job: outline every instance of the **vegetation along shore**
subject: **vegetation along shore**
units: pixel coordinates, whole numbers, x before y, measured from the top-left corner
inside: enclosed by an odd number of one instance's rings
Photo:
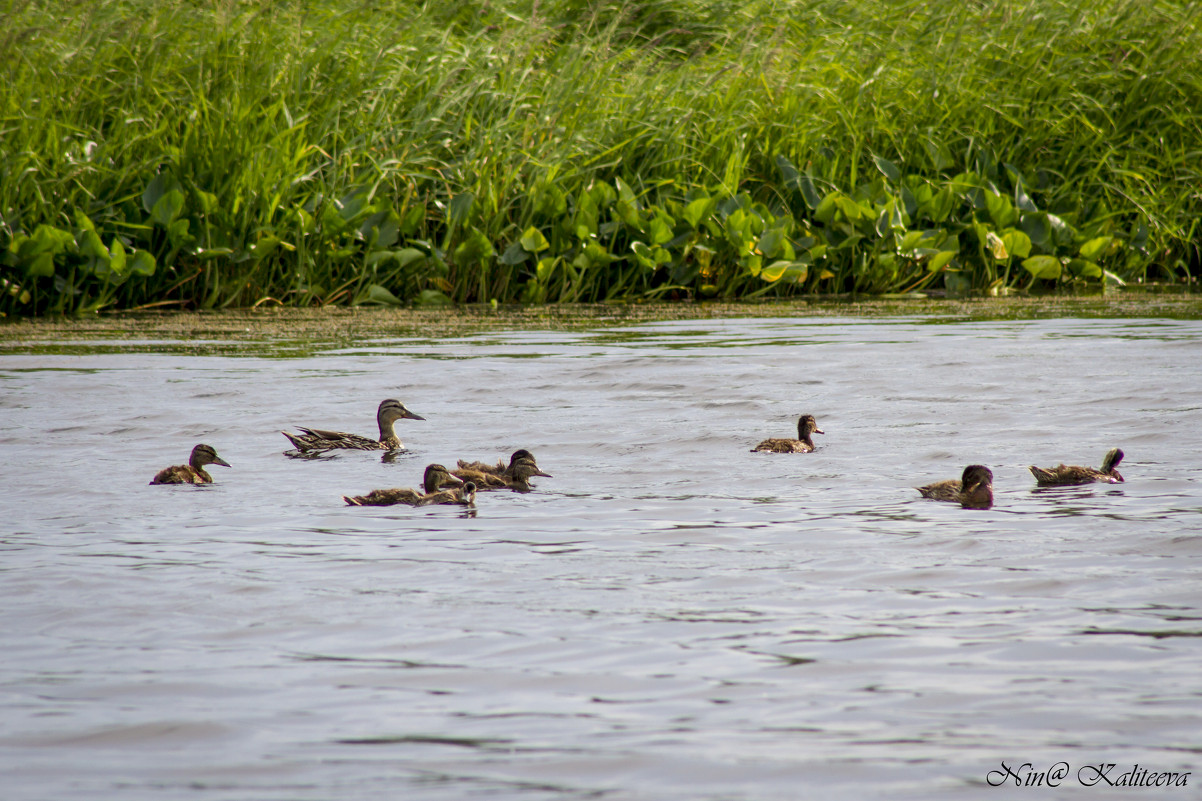
[[[1198,273],[1202,243],[1202,5],[1154,0],[970,2],[900,0],[653,0],[637,3],[554,0],[468,0],[464,2],[192,0],[14,0],[0,14],[0,314],[19,317],[113,309],[208,309],[262,306],[584,302],[689,298],[742,299],[927,290],[1001,292],[1082,283],[1181,282]]]

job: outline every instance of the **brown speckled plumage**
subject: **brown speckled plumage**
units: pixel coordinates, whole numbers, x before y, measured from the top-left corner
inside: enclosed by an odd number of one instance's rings
[[[1051,468],[1041,468],[1033,465],[1029,468],[1040,486],[1057,486],[1078,485],[1096,482],[1107,483],[1121,483],[1125,480],[1116,468],[1125,455],[1120,448],[1113,448],[1105,455],[1101,470],[1088,467],[1061,464]]]
[[[993,475],[990,469],[982,465],[969,465],[964,469],[961,480],[945,480],[916,488],[925,498],[949,502],[956,502],[967,508],[990,508],[993,504],[992,482]]]
[[[500,474],[469,469],[458,469],[452,472],[453,476],[465,482],[469,481],[475,483],[479,491],[499,489],[510,489],[523,492],[533,489],[528,480],[533,476],[554,477],[540,469],[532,458],[519,458],[511,462],[504,472]]]
[[[798,439],[772,438],[763,440],[751,451],[756,452],[789,453],[803,453],[812,452],[815,447],[811,437],[812,433],[823,434],[824,432],[817,428],[816,419],[811,415],[807,414],[801,416],[798,421]]]
[[[470,483],[465,484],[449,474],[446,468],[438,463],[426,466],[423,479],[424,493],[410,488],[379,489],[362,496],[343,496],[343,500],[349,505],[362,506],[384,506],[401,504],[415,506],[451,503],[470,505],[474,502],[475,485]],[[438,488],[447,483],[457,485],[452,489],[442,490]]]
[[[229,467],[228,463],[218,456],[214,448],[205,444],[197,444],[192,451],[188,464],[168,467],[158,472],[149,483],[153,485],[162,484],[205,484],[213,482],[212,476],[203,468],[207,465],[214,464]]]
[[[304,454],[339,449],[370,450],[399,450],[403,448],[403,444],[395,431],[394,422],[400,419],[424,420],[424,418],[408,410],[399,400],[387,399],[380,403],[377,413],[377,420],[379,431],[379,438],[375,439],[355,434],[319,429],[298,427],[301,433],[281,432],[294,446],[299,454]]]

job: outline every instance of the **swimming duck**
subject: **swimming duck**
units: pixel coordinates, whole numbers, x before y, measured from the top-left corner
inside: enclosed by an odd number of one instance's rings
[[[992,487],[993,475],[990,469],[982,465],[969,465],[964,469],[961,480],[945,480],[917,488],[923,497],[940,501],[957,502],[966,508],[990,508],[993,504],[993,496]]]
[[[1032,465],[1029,468],[1040,486],[1054,486],[1077,485],[1095,482],[1110,483],[1121,483],[1125,480],[1116,468],[1125,456],[1120,448],[1112,448],[1105,456],[1100,470],[1082,466],[1073,466],[1062,464],[1052,468],[1041,468]]]
[[[522,492],[530,491],[533,487],[528,481],[532,476],[554,477],[540,470],[532,458],[519,458],[512,462],[503,475],[476,470],[458,469],[452,472],[452,476],[466,482],[473,482],[479,491],[507,488]]]
[[[213,483],[213,477],[204,469],[205,465],[213,464],[230,467],[228,463],[218,456],[214,448],[206,444],[197,444],[192,451],[187,465],[179,465],[166,468],[158,472],[149,483],[153,485],[162,484],[202,484]]]
[[[513,468],[519,460],[528,460],[535,463],[535,458],[528,449],[519,449],[512,454],[508,465],[501,459],[494,466],[478,461],[469,462],[464,460],[458,460],[457,464],[458,470],[471,471],[493,475],[511,477]]]
[[[445,484],[458,486],[464,483],[450,474],[442,464],[430,464],[425,469],[423,477],[423,492],[409,488],[395,488],[374,490],[363,496],[343,496],[344,501],[349,505],[363,506],[367,505],[380,506],[401,504],[412,505],[422,505],[425,498],[439,493],[440,487]]]
[[[319,429],[299,428],[301,433],[297,434],[282,432],[301,454],[336,449],[377,450],[399,450],[403,448],[403,444],[395,431],[394,424],[396,420],[403,419],[425,420],[426,419],[408,410],[399,400],[387,399],[380,403],[377,413],[377,419],[379,430],[379,439],[373,439],[359,435]]]
[[[421,506],[441,504],[455,504],[469,506],[474,506],[477,485],[469,481],[464,483],[459,487],[443,490],[425,495],[416,505]]]
[[[811,437],[811,433],[824,434],[822,430],[818,429],[815,418],[811,415],[807,414],[801,416],[798,421],[798,439],[771,438],[764,440],[751,450],[755,452],[794,453],[801,453],[812,452],[815,447]]]

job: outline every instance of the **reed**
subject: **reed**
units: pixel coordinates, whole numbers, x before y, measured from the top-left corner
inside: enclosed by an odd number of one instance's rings
[[[1177,280],[1198,271],[1202,198],[1202,42],[1198,6],[1153,0],[1007,2],[779,0],[662,0],[638,3],[513,0],[425,4],[339,0],[299,5],[253,0],[198,4],[185,0],[13,0],[0,22],[0,313],[22,315],[116,308],[507,301],[560,302],[677,297],[744,298],[818,292],[893,292],[936,287],[965,291],[1097,281]]]

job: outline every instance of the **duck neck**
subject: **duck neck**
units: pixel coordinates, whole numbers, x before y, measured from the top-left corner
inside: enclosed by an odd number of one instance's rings
[[[392,450],[398,450],[401,446],[401,442],[395,431],[395,420],[381,416],[378,418],[379,436],[379,441]]]

